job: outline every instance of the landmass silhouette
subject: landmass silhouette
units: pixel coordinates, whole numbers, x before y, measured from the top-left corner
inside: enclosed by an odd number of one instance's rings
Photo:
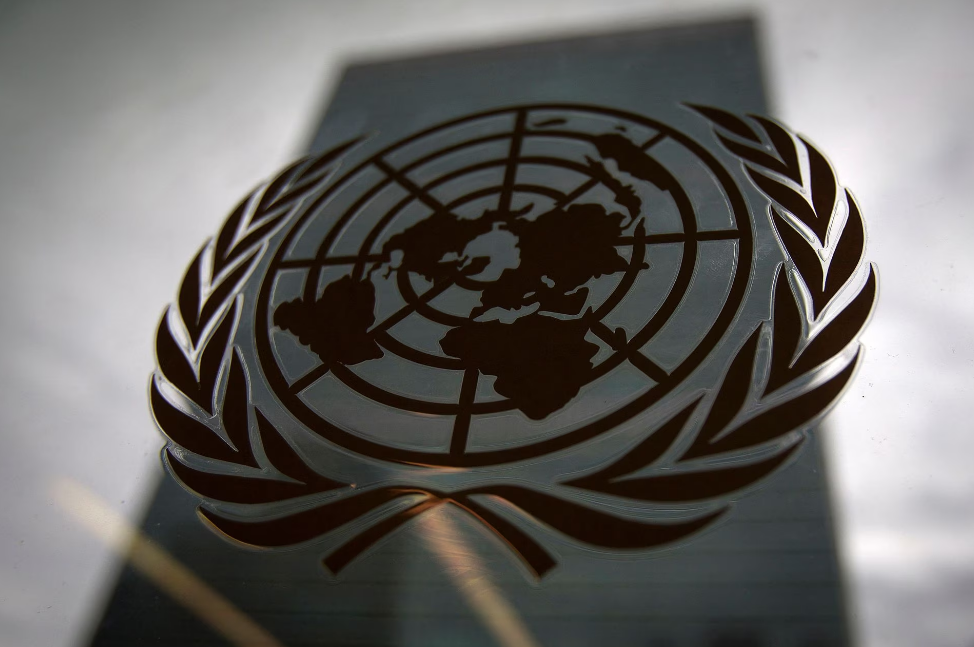
[[[301,343],[309,347],[327,367],[335,363],[351,365],[383,357],[383,350],[367,332],[374,323],[375,289],[370,280],[356,281],[350,276],[345,276],[326,286],[320,299],[309,303],[301,298],[280,304],[275,311],[273,319],[276,326],[295,335]]]
[[[495,307],[511,310],[538,304],[538,310],[569,315],[579,315],[587,299],[588,290],[582,286],[592,279],[626,270],[629,264],[614,246],[623,231],[625,216],[615,213],[609,214],[601,204],[577,204],[543,213],[534,220],[514,219],[501,225],[517,237],[521,260],[518,267],[505,269],[498,279],[484,287],[481,296],[481,305],[473,310],[470,316],[475,319]]]
[[[540,420],[560,409],[578,394],[592,367],[591,360],[599,350],[599,346],[584,339],[589,324],[583,319],[565,320],[535,313],[518,318],[508,325],[499,321],[472,322],[449,330],[440,342],[441,348],[449,355],[462,359],[469,367],[497,377],[493,388],[498,394],[509,398],[529,418]]]

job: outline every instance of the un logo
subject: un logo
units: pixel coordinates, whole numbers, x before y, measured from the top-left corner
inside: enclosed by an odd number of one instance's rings
[[[324,564],[335,573],[414,516],[443,503],[463,508],[502,538],[535,576],[556,564],[538,527],[608,550],[644,550],[676,541],[717,522],[740,492],[784,464],[802,444],[806,428],[827,410],[845,387],[859,362],[857,336],[870,315],[876,295],[875,270],[863,260],[864,228],[856,203],[817,148],[773,120],[689,105],[686,113],[715,128],[709,145],[654,119],[606,107],[559,104],[509,107],[458,118],[394,142],[356,138],[316,158],[301,160],[246,198],[194,260],[157,333],[158,368],[151,381],[152,410],[169,443],[163,455],[172,474],[203,500],[203,519],[229,538],[252,546],[285,546],[322,538],[367,514],[377,521],[332,546]],[[275,506],[294,499],[305,503],[283,517]],[[249,504],[246,516],[220,507],[226,503]]]

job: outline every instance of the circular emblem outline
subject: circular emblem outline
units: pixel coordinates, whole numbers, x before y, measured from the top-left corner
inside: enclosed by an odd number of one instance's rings
[[[154,418],[167,439],[162,458],[172,476],[202,500],[199,511],[206,524],[232,542],[261,547],[292,546],[318,539],[373,511],[387,510],[381,519],[329,548],[322,565],[336,575],[363,553],[415,517],[444,504],[466,511],[501,539],[533,577],[541,578],[558,563],[536,532],[527,532],[511,518],[526,518],[577,543],[612,550],[645,550],[671,544],[714,525],[732,505],[734,498],[789,461],[804,442],[809,428],[833,406],[856,372],[862,353],[857,339],[873,312],[878,292],[877,268],[864,260],[866,230],[853,194],[839,185],[830,163],[810,142],[775,121],[755,115],[741,117],[716,108],[686,104],[712,124],[715,138],[740,161],[747,176],[768,200],[768,217],[787,260],[778,265],[772,290],[772,319],[759,324],[735,353],[723,377],[618,455],[578,475],[563,475],[541,488],[508,482],[488,483],[446,490],[409,483],[378,482],[362,488],[318,473],[250,398],[250,374],[233,339],[240,316],[242,284],[266,250],[269,237],[311,196],[322,189],[355,140],[288,167],[272,182],[255,190],[231,213],[215,238],[205,243],[184,275],[176,303],[164,312],[156,337],[157,367],[150,378],[149,397]],[[300,498],[313,504],[283,515],[261,506]],[[661,519],[618,516],[623,510],[643,511],[678,503]],[[604,509],[585,492],[610,497],[612,509]],[[506,503],[508,513],[497,514],[496,502]],[[242,516],[239,503],[252,510]]]
[[[729,173],[709,151],[684,133],[653,119],[620,110],[580,104],[530,104],[479,112],[439,124],[396,142],[369,157],[344,174],[294,218],[287,236],[278,246],[259,291],[255,324],[257,348],[265,379],[291,415],[320,436],[357,453],[383,460],[430,466],[455,467],[479,467],[520,461],[559,451],[591,439],[613,429],[660,401],[699,366],[719,343],[740,308],[750,279],[753,246],[750,216],[743,194]],[[638,397],[581,427],[531,443],[502,449],[473,452],[431,452],[391,447],[344,430],[318,414],[298,396],[311,380],[303,378],[291,384],[277,368],[271,347],[267,313],[276,269],[281,268],[291,243],[307,219],[317,214],[318,208],[367,167],[378,166],[387,175],[387,182],[398,181],[431,201],[425,187],[416,187],[405,175],[406,170],[395,170],[384,160],[393,152],[445,129],[505,114],[517,115],[515,131],[495,136],[517,140],[526,136],[526,114],[537,111],[589,112],[643,125],[677,142],[702,161],[713,174],[727,198],[736,226],[733,231],[698,232],[693,205],[683,188],[661,165],[658,170],[666,179],[662,183],[678,205],[683,231],[683,251],[679,274],[666,299],[650,322],[629,340],[620,343],[607,328],[599,336],[614,346],[614,355],[595,369],[601,376],[628,359],[658,383]],[[698,240],[716,239],[714,233],[738,240],[738,259],[729,293],[703,339],[677,367],[668,373],[655,366],[639,351],[663,326],[676,309],[693,277]],[[468,423],[473,412],[458,405],[429,404],[396,396],[403,407],[429,414],[452,414]],[[341,370],[341,380],[373,400],[383,401],[382,390],[366,384],[344,367],[321,365],[321,370]],[[350,209],[332,226],[316,257],[317,266],[325,266],[330,246],[354,214]],[[482,402],[483,413],[502,412],[505,401]],[[635,246],[630,268],[641,262],[646,243]],[[513,146],[507,158],[498,161],[504,164],[517,163],[519,152]],[[317,287],[317,275],[309,270],[309,283],[313,294]],[[367,258],[374,250],[361,248],[358,256]],[[550,130],[532,133],[551,137]],[[618,302],[622,295],[612,295],[610,302]],[[320,369],[310,376],[321,376]],[[370,248],[373,237],[366,239]],[[662,138],[652,138],[654,145]]]

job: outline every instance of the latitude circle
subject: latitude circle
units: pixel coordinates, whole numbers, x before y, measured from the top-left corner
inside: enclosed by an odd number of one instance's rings
[[[686,378],[714,349],[729,327],[743,301],[750,275],[753,246],[750,217],[743,195],[730,174],[707,149],[680,131],[649,118],[610,108],[573,104],[540,104],[509,107],[483,112],[452,120],[424,130],[391,145],[362,162],[346,173],[299,214],[277,248],[258,292],[255,323],[256,351],[267,384],[290,414],[320,436],[352,451],[381,460],[427,466],[476,467],[508,463],[538,457],[576,445],[608,431],[655,404]],[[665,379],[625,404],[572,430],[527,444],[500,449],[456,454],[392,447],[342,429],[313,410],[300,397],[300,390],[292,389],[276,360],[270,343],[269,306],[275,278],[296,235],[327,201],[367,167],[383,165],[385,156],[422,138],[465,123],[505,114],[522,115],[541,110],[590,113],[643,125],[676,142],[702,162],[714,176],[726,196],[736,227],[738,258],[731,284],[720,311],[699,343]],[[305,282],[305,295],[309,294],[309,285],[316,284],[318,271],[342,228],[353,218],[357,210],[354,205],[332,227],[321,243],[316,261],[321,265],[311,267]],[[681,267],[659,314],[676,295],[675,308],[692,278],[693,267],[681,261]],[[632,338],[625,350],[642,348],[666,323],[651,321]],[[627,359],[630,353],[618,351],[593,369],[594,381]],[[509,133],[470,140],[427,156],[421,162],[462,147],[493,139],[511,139],[514,135]],[[481,402],[485,409],[473,413],[485,413],[513,408],[505,400]],[[450,415],[452,404],[424,403],[428,413]],[[335,376],[350,386],[349,381],[366,382],[341,365]],[[672,199],[689,205],[689,199],[679,184],[674,182],[670,192]],[[413,406],[420,401],[389,393],[401,408],[417,411]],[[687,235],[684,241],[684,259],[690,249],[695,257],[697,235]],[[392,182],[388,176],[360,199],[360,204]],[[455,366],[449,358],[436,358],[438,367]],[[367,392],[375,388],[367,383],[357,385]],[[681,208],[684,231],[691,234]],[[690,224],[696,234],[696,218]]]

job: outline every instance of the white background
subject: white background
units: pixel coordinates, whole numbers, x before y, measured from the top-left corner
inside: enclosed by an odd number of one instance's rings
[[[92,489],[136,521],[154,484],[161,441],[150,420],[145,396],[155,326],[188,261],[239,197],[303,150],[344,59],[682,22],[750,12],[760,19],[772,103],[779,118],[812,138],[829,156],[863,208],[869,230],[868,257],[880,266],[881,292],[877,313],[864,337],[867,358],[850,391],[828,420],[829,455],[857,632],[866,646],[970,647],[974,642],[974,430],[970,415],[974,392],[974,61],[974,3],[832,2],[702,3],[551,0],[368,2],[313,3],[190,2],[0,2],[0,576],[0,645],[72,645],[85,638],[118,567],[111,555],[55,504],[51,484],[66,476]]]

